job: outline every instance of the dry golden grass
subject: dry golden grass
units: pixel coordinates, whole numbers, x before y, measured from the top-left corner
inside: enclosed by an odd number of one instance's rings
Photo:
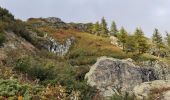
[[[57,40],[62,42],[69,37],[74,36],[73,32],[67,30],[57,29],[56,29],[49,27],[43,26],[45,27],[41,27],[37,29],[44,32],[46,32],[50,35],[56,38]]]
[[[75,37],[77,42],[76,43],[76,47],[79,48],[89,48],[89,49],[91,48],[96,49],[101,48],[103,50],[107,49],[113,51],[120,52],[121,50],[121,49],[116,47],[111,44],[110,43],[110,39],[105,37],[96,36],[88,33],[75,31],[76,30],[70,30],[56,29],[45,26],[46,27],[42,27],[38,29],[45,32],[46,32],[53,36],[59,41],[63,41],[67,38],[73,36]]]
[[[59,29],[55,29],[47,26],[43,26],[45,27],[41,27],[37,29],[44,32],[46,32],[50,35],[56,38],[57,41],[62,42],[66,40],[67,38],[72,36],[75,37],[75,42],[74,44],[67,55],[68,58],[71,63],[71,64],[76,65],[83,65],[92,64],[96,62],[97,57],[104,56],[108,56],[118,58],[126,58],[127,55],[119,48],[115,46],[110,43],[111,42],[109,38],[110,37],[103,37],[94,35],[89,33],[76,31],[77,30],[67,29],[69,30]]]

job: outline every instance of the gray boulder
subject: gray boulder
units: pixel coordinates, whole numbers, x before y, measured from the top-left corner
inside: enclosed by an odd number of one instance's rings
[[[95,86],[100,92],[101,95],[105,97],[111,96],[116,93],[119,94],[124,94],[127,92],[131,94],[132,92],[133,94],[133,88],[138,85],[144,82],[156,80],[168,79],[168,77],[170,74],[169,70],[167,65],[163,63],[155,61],[148,62],[144,62],[139,65],[135,64],[136,63],[132,61],[134,60],[128,59],[121,60],[117,59],[104,57],[102,57],[97,60],[97,61],[91,68],[89,72],[86,74],[85,79],[87,79],[87,83],[91,86]]]

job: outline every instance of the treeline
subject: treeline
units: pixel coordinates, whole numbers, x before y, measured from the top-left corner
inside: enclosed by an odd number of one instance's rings
[[[127,52],[125,53],[131,52],[141,54],[146,53],[151,51],[153,55],[158,54],[155,56],[158,56],[163,53],[168,52],[170,51],[170,35],[167,31],[166,33],[166,37],[164,39],[163,37],[159,31],[159,30],[155,28],[152,35],[152,38],[150,39],[145,36],[145,34],[141,28],[136,28],[135,32],[131,33],[128,33],[124,27],[122,27],[119,29],[118,29],[116,24],[114,20],[112,23],[110,29],[109,29],[107,25],[108,25],[104,17],[103,17],[99,23],[98,20],[95,24],[91,24],[91,29],[90,33],[100,36],[114,36],[118,38],[118,42],[122,45],[123,51]],[[153,49],[152,51],[150,50]]]
[[[161,56],[162,54],[163,58],[170,50],[170,35],[167,31],[166,33],[166,37],[164,39],[163,37],[159,31],[158,29],[154,29],[154,31],[152,35],[152,38],[150,39],[145,36],[145,34],[141,28],[136,28],[135,32],[130,34],[131,33],[129,33],[122,27],[121,29],[114,34],[114,36],[118,38],[118,40],[122,45],[123,51],[127,52],[125,53],[131,52],[140,54],[147,53],[152,53],[150,54],[157,56]]]
[[[146,53],[149,48],[149,46],[148,39],[146,38],[144,33],[141,28],[136,28],[135,32],[133,34],[129,34],[123,27],[116,33],[115,34],[115,35],[118,39],[121,44],[122,44],[123,50],[124,51],[128,53],[129,52],[136,52],[140,54],[145,53]]]
[[[92,25],[91,32],[93,34],[100,36],[114,36],[118,38],[119,42],[122,46],[123,50],[124,51],[128,53],[129,52],[133,52],[144,53],[149,49],[149,45],[148,40],[145,36],[145,35],[141,28],[136,28],[135,32],[132,34],[128,33],[123,26],[120,30],[118,29],[116,24],[114,20],[111,25],[110,30],[108,29],[107,24],[107,23],[104,17],[101,19],[101,23],[97,22],[96,23]]]
[[[100,36],[106,36],[104,37],[109,36],[111,36],[109,35],[115,36],[118,31],[117,28],[116,24],[113,20],[110,30],[108,29],[108,25],[104,17],[102,17],[101,22],[97,21],[97,22],[93,24],[94,23],[88,23],[87,25],[88,29],[87,27],[87,32],[92,33],[90,34],[94,34]]]

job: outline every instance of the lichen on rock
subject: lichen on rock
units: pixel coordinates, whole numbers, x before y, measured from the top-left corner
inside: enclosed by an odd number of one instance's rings
[[[42,47],[49,51],[50,52],[54,53],[58,55],[63,56],[68,53],[69,50],[73,43],[74,43],[75,39],[74,37],[67,38],[64,42],[64,43],[57,42],[54,38],[50,37],[48,37],[47,40],[42,43]]]
[[[143,64],[138,65],[133,62],[133,60],[127,59],[123,59],[123,60],[112,58],[102,57],[98,59],[96,63],[92,66],[91,67],[90,71],[86,74],[85,78],[87,79],[87,83],[91,86],[95,86],[100,92],[101,95],[105,97],[111,96],[115,94],[126,94],[127,92],[130,94],[134,93],[133,92],[133,88],[138,85],[144,82],[152,81],[157,80],[164,80],[169,79],[170,72],[167,65],[161,62],[157,61],[148,61],[141,63]]]

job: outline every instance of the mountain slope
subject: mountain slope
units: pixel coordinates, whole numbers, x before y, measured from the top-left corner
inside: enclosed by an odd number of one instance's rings
[[[76,100],[97,100],[101,98],[98,95],[99,91],[95,87],[89,86],[84,78],[86,73],[90,71],[90,66],[96,63],[97,58],[103,56],[120,59],[131,58],[135,61],[136,64],[141,64],[137,62],[139,62],[147,60],[151,61],[160,60],[168,62],[168,58],[161,58],[151,55],[148,53],[143,54],[129,53],[125,53],[120,47],[113,45],[113,43],[108,36],[104,37],[91,34],[91,29],[92,23],[82,24],[84,23],[67,23],[58,18],[53,17],[45,18],[31,18],[24,22],[18,19],[15,19],[13,15],[6,9],[0,8],[0,79],[0,99],[8,99],[10,98],[15,99],[20,98],[37,100],[41,99],[46,100],[59,98],[56,100],[75,98],[79,98]],[[5,87],[12,87],[12,93],[8,91],[11,90]],[[105,62],[102,67],[105,67]]]
[[[42,25],[44,26],[36,26],[32,25],[32,23],[14,19],[12,14],[10,14],[6,9],[1,9],[0,14],[1,12],[1,16],[0,34],[2,34],[4,39],[1,44],[0,49],[0,68],[2,72],[0,76],[3,80],[0,80],[2,83],[6,82],[5,87],[11,86],[13,84],[19,86],[18,88],[11,90],[16,92],[11,94],[7,92],[8,90],[7,88],[3,88],[0,92],[5,91],[5,94],[0,94],[2,98],[11,98],[15,99],[19,97],[27,98],[28,94],[30,98],[46,98],[54,97],[50,99],[53,99],[61,93],[65,96],[61,96],[61,98],[70,98],[72,95],[85,100],[90,99],[95,95],[96,89],[91,87],[87,85],[85,79],[84,81],[84,76],[87,71],[89,71],[89,65],[95,63],[96,58],[102,55],[115,56],[111,54],[119,54],[123,55],[123,52],[118,48],[110,44],[109,38],[105,38],[97,36],[92,35],[86,32],[82,32],[82,30],[76,30],[75,27],[79,29],[81,28],[77,25],[73,26],[69,26],[72,24],[64,24],[64,22],[60,22],[60,24],[67,25],[70,27],[68,29],[57,27],[58,23],[52,23],[51,21]],[[71,37],[74,37],[74,41],[66,55],[62,56],[56,53],[52,52],[50,48],[54,46],[65,46],[64,41]],[[30,88],[38,89],[37,87],[31,87],[32,84],[40,86],[40,90],[37,91],[34,95],[30,92]],[[21,93],[20,88],[24,88],[26,83],[29,85],[27,89]],[[47,88],[53,93],[42,92]],[[60,91],[57,87],[60,89],[64,89],[64,93]],[[60,47],[59,51],[66,48]],[[1,84],[0,86],[1,88],[5,85]],[[5,11],[6,13],[2,12]],[[58,43],[59,45],[55,44]],[[37,95],[37,97],[34,96]]]

